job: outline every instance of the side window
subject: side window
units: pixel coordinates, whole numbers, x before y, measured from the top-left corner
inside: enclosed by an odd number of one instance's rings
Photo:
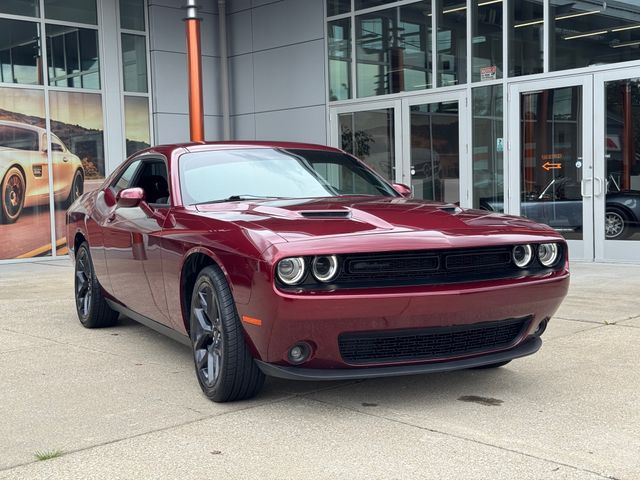
[[[122,190],[131,186],[130,184],[137,170],[141,163],[139,159],[130,164],[115,182],[111,186],[114,194],[116,195]]]
[[[165,162],[160,160],[152,160],[150,161],[145,161],[141,170],[133,186],[138,187],[143,189],[145,193],[145,199],[149,204],[162,205],[169,205],[169,193],[167,169]]]

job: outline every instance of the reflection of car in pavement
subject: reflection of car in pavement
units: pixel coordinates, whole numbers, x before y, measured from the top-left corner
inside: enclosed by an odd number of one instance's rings
[[[49,184],[46,130],[39,127],[16,122],[0,120],[0,177],[1,181],[0,214],[0,223],[14,223],[19,217],[23,208],[49,204]],[[68,150],[59,138],[52,134],[51,139],[54,200],[66,207],[83,193],[84,173],[80,159]]]
[[[546,186],[540,194],[532,194],[523,199],[521,203],[521,215],[536,221],[547,224],[560,231],[581,231],[583,224],[583,206],[579,183],[572,179],[562,178],[556,178]],[[605,235],[607,240],[619,240],[627,238],[640,228],[640,191],[632,190],[619,190],[616,183],[609,180],[607,186],[605,222]],[[492,211],[503,211],[503,197],[498,197],[480,199],[480,208]]]

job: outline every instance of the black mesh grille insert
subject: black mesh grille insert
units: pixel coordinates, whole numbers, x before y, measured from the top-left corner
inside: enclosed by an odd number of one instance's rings
[[[396,331],[387,331],[346,333],[339,336],[339,346],[342,358],[348,363],[363,363],[434,359],[475,354],[508,347],[514,343],[527,326],[529,317],[465,325]]]

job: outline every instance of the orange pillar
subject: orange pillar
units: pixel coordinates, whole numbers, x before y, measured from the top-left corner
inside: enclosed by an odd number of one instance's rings
[[[189,0],[187,6],[187,16],[185,20],[186,29],[187,51],[188,78],[189,108],[190,135],[191,141],[198,142],[204,141],[204,122],[202,80],[201,45],[200,25],[201,19],[197,17],[197,12],[195,0]]]

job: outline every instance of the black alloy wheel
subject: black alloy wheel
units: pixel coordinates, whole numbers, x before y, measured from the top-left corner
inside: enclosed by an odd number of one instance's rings
[[[210,399],[216,402],[224,402],[251,398],[259,392],[264,382],[264,375],[257,366],[245,342],[243,329],[240,323],[231,291],[222,271],[216,266],[210,266],[203,269],[196,280],[192,294],[190,309],[190,331],[196,376],[203,392]]]
[[[76,309],[81,324],[87,328],[98,328],[110,326],[116,322],[118,317],[118,313],[110,308],[103,295],[102,289],[95,275],[90,253],[87,242],[83,242],[76,251],[75,264],[75,278],[74,285]]]
[[[0,219],[4,223],[15,223],[18,219],[23,209],[25,199],[26,189],[24,176],[20,169],[14,166],[8,170],[2,182],[2,197]]]

